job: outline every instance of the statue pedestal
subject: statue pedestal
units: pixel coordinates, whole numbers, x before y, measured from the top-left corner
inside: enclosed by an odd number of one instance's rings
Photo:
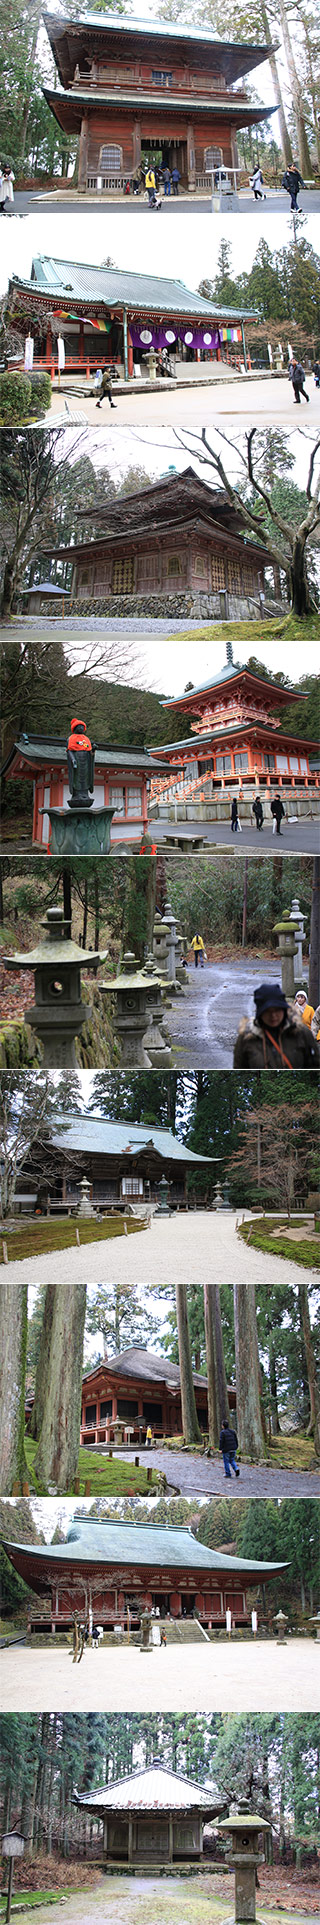
[[[71,809],[54,807],[44,808],[39,813],[49,815],[51,828],[50,855],[104,855],[110,852],[110,833],[114,810],[108,807],[90,808],[78,804]]]

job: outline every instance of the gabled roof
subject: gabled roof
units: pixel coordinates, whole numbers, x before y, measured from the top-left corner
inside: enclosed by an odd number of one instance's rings
[[[133,1160],[142,1152],[151,1148],[159,1159],[196,1165],[204,1163],[210,1164],[218,1159],[197,1155],[193,1152],[167,1129],[155,1127],[151,1125],[137,1125],[130,1123],[121,1123],[98,1116],[79,1115],[62,1116],[60,1129],[50,1131],[50,1144],[61,1149],[84,1154],[88,1152],[110,1156],[120,1156],[129,1155]]]
[[[148,311],[159,315],[192,316],[208,323],[229,320],[236,323],[242,319],[259,318],[256,309],[232,308],[223,304],[218,307],[187,288],[181,280],[172,280],[166,277],[139,273],[131,269],[120,270],[116,267],[109,268],[41,255],[33,258],[31,280],[14,275],[9,287],[35,293],[40,292],[62,302],[65,308],[74,300],[86,305],[95,304],[106,310],[127,308],[131,314]]]
[[[180,1385],[180,1367],[166,1356],[157,1354],[142,1345],[132,1346],[101,1361],[93,1368],[85,1373],[83,1381],[90,1382],[91,1377],[96,1378],[99,1371],[105,1374],[114,1374],[123,1377],[153,1380],[155,1382],[166,1382],[170,1388],[179,1389]],[[193,1380],[195,1385],[207,1389],[207,1377],[193,1370]]]
[[[119,1809],[153,1811],[157,1813],[174,1809],[196,1811],[200,1808],[207,1812],[214,1805],[216,1811],[218,1802],[216,1788],[203,1786],[181,1774],[177,1774],[156,1760],[151,1766],[135,1770],[131,1774],[112,1781],[109,1785],[82,1794],[74,1793],[74,1802],[78,1805],[93,1811],[97,1808],[104,1811]]]
[[[214,1551],[198,1541],[188,1526],[157,1526],[153,1524],[134,1524],[118,1520],[101,1520],[80,1516],[74,1518],[69,1528],[65,1543],[36,1546],[5,1542],[5,1548],[12,1557],[26,1552],[35,1569],[43,1564],[47,1567],[64,1563],[74,1566],[89,1563],[140,1567],[171,1568],[190,1568],[196,1571],[231,1572],[249,1577],[253,1573],[270,1577],[285,1568],[284,1564],[247,1560]]]

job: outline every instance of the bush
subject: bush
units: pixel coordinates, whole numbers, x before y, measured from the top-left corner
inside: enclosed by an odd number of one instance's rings
[[[31,374],[32,404],[32,414],[39,418],[50,408],[51,404],[52,387],[50,375],[44,371]]]
[[[42,417],[50,406],[51,402],[51,380],[49,375],[44,372],[34,374],[31,378],[22,371],[0,373],[0,422],[5,426]]]
[[[26,420],[31,415],[31,383],[28,377],[22,372],[17,371],[13,373],[6,371],[0,375],[0,419],[5,425]]]

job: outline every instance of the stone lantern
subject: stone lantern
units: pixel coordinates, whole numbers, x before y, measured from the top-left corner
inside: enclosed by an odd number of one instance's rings
[[[11,1920],[11,1905],[13,1885],[14,1860],[23,1856],[25,1847],[25,1838],[14,1830],[3,1835],[2,1842],[2,1856],[9,1859],[9,1870],[6,1915],[6,1922]]]
[[[281,1609],[280,1609],[274,1619],[274,1623],[276,1628],[277,1642],[283,1644],[287,1643],[285,1634],[288,1621],[287,1614],[283,1613]]]
[[[81,1196],[81,1200],[76,1214],[82,1219],[92,1219],[95,1215],[94,1208],[90,1198],[90,1185],[88,1180],[84,1175],[80,1184]]]
[[[67,757],[69,791],[66,807],[46,806],[39,813],[49,815],[51,827],[50,853],[62,855],[99,855],[109,853],[111,824],[114,812],[112,807],[95,805],[94,794],[94,771],[95,749],[87,736],[80,733],[78,747],[74,746],[77,742],[77,733],[73,732],[68,740]],[[85,724],[72,724],[71,730],[84,730]]]
[[[150,1612],[146,1610],[141,1613],[141,1632],[140,1651],[145,1652],[151,1652],[153,1648],[153,1633],[152,1618]]]
[[[96,971],[109,952],[85,952],[66,933],[70,926],[64,919],[62,908],[55,907],[48,910],[46,918],[41,925],[44,930],[44,941],[29,952],[5,958],[6,968],[28,970],[34,973],[35,1003],[24,1012],[24,1021],[35,1030],[42,1043],[44,1064],[49,1067],[76,1067],[75,1038],[80,1033],[87,1016],[87,1007],[81,1000],[81,969],[92,968]]]
[[[122,1062],[129,1067],[152,1068],[151,1060],[144,1046],[144,1038],[148,1025],[147,1000],[147,982],[133,953],[128,951],[123,956],[122,968],[117,977],[100,983],[101,994],[114,997],[116,1007],[116,1028],[120,1039],[122,1052]]]
[[[269,1833],[271,1828],[270,1823],[257,1814],[253,1813],[250,1806],[243,1801],[236,1807],[231,1807],[228,1819],[220,1821],[218,1828],[220,1832],[232,1834],[227,1854],[227,1863],[235,1872],[235,1910],[233,1919],[228,1921],[228,1925],[247,1925],[247,1921],[256,1921],[256,1870],[263,1860],[259,1846],[259,1835]]]
[[[298,951],[298,947],[296,935],[296,925],[290,917],[284,913],[282,920],[273,925],[273,933],[278,936],[279,950],[281,961],[281,973],[282,987],[284,994],[288,1000],[293,1000],[295,993],[294,958]]]
[[[219,1179],[215,1186],[215,1197],[213,1205],[213,1209],[218,1210],[223,1209],[224,1205],[223,1197],[221,1187]]]
[[[147,1010],[149,1014],[149,1024],[145,1032],[144,1045],[150,1058],[152,1067],[162,1069],[172,1066],[172,1052],[168,1041],[166,1042],[163,1030],[162,981],[157,972],[155,960],[152,956],[147,956],[142,972],[146,980],[147,990]]]
[[[158,1185],[159,1191],[159,1203],[154,1213],[155,1215],[159,1215],[162,1217],[170,1214],[169,1193],[169,1183],[164,1173]]]
[[[295,981],[301,983],[303,975],[303,943],[305,939],[305,930],[303,913],[301,912],[298,898],[293,898],[291,903],[290,920],[294,925],[296,933],[296,938],[297,950],[294,959],[294,975]]]
[[[315,1628],[315,1637],[317,1642],[320,1642],[320,1610],[315,1617],[311,1617],[310,1622]]]
[[[182,994],[181,985],[177,983],[176,972],[176,968],[177,954],[180,950],[180,940],[177,934],[176,920],[172,910],[171,902],[167,901],[165,905],[164,918],[167,930],[167,972],[171,988],[177,993],[177,989]]]
[[[169,988],[168,979],[168,947],[169,929],[166,918],[162,918],[159,912],[157,912],[154,919],[153,934],[153,951],[158,971],[165,978],[167,989]]]

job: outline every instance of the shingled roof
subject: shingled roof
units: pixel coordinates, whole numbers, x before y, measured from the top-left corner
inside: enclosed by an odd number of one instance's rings
[[[180,1367],[166,1356],[158,1355],[142,1344],[129,1347],[121,1352],[104,1359],[99,1360],[98,1364],[89,1371],[85,1373],[83,1381],[88,1382],[92,1376],[96,1378],[99,1370],[125,1377],[167,1383],[171,1389],[180,1389]],[[207,1377],[194,1371],[193,1376],[194,1385],[207,1389]]]

